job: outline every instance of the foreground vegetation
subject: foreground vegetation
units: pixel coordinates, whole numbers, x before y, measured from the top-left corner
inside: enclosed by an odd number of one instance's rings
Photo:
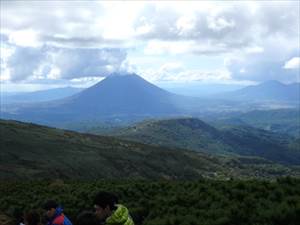
[[[58,200],[64,204],[66,214],[73,220],[79,212],[85,209],[91,209],[93,196],[100,190],[112,191],[118,194],[121,202],[128,207],[138,224],[149,225],[239,225],[298,225],[300,220],[300,179],[288,178],[280,178],[275,181],[249,180],[234,180],[226,181],[202,179],[195,181],[111,181],[104,180],[96,181],[64,181],[60,180],[52,181],[6,182],[0,182],[0,212],[12,217],[15,211],[42,207],[42,203],[49,198]]]

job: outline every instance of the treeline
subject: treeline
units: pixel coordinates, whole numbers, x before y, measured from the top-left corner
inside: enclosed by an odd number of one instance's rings
[[[63,203],[67,215],[73,220],[84,209],[93,210],[92,199],[99,190],[113,191],[118,195],[122,203],[128,207],[137,224],[150,225],[261,225],[298,225],[300,220],[300,179],[287,177],[278,179],[274,181],[250,180],[245,181],[241,180],[220,181],[203,179],[196,181],[109,181],[105,180],[95,181],[64,181],[60,180],[52,181],[6,182],[0,182],[0,213],[13,217],[16,216],[16,212],[32,209],[40,209],[46,199],[53,199]]]

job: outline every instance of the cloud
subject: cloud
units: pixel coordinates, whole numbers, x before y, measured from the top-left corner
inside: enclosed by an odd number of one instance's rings
[[[158,5],[148,5],[140,14],[134,25],[138,37],[146,40],[164,43],[161,47],[163,55],[166,44],[175,48],[175,42],[185,42],[192,43],[197,50],[193,50],[193,48],[186,48],[182,53],[190,52],[201,54],[207,54],[207,52],[216,53],[216,54],[246,49],[253,46],[260,46],[260,42],[271,36],[285,37],[287,42],[292,41],[296,44],[299,36],[299,12],[295,9],[299,8],[299,3],[293,2],[273,2],[263,3],[239,2],[218,4],[212,1],[210,10],[201,10],[201,4],[194,8],[190,8],[188,11],[172,10],[172,6],[168,5],[165,7],[158,7]],[[145,32],[137,32],[142,29]]]
[[[2,9],[1,18],[1,32],[8,33],[11,43],[29,46],[50,44],[62,47],[75,47],[81,44],[86,47],[109,47],[134,46],[134,40],[146,41],[178,42],[193,42],[199,49],[193,53],[211,52],[220,53],[213,48],[222,48],[227,51],[253,46],[258,46],[260,40],[273,35],[289,37],[296,37],[299,33],[299,14],[297,10],[298,2],[269,2],[265,3],[253,2],[230,2],[221,4],[217,2],[203,2],[199,3],[189,2],[183,4],[179,2],[159,3],[155,2],[139,3],[127,3],[117,2],[109,3],[93,1],[87,2],[77,1],[71,7],[68,1],[54,2],[27,1],[25,5],[23,2],[5,1],[0,3]]]
[[[120,70],[123,62],[125,61],[127,56],[126,51],[119,49],[111,49],[105,48],[101,49],[87,48],[60,48],[51,46],[35,47],[25,47],[15,46],[12,54],[6,59],[11,81],[20,81],[28,79],[34,80],[35,79],[64,79],[68,80],[76,78],[89,77],[103,77]]]
[[[7,65],[9,69],[10,76],[10,80],[13,81],[18,81],[23,80],[29,77],[34,75],[35,71],[38,70],[38,69],[42,62],[46,60],[46,56],[44,51],[45,50],[41,48],[23,47],[17,47],[11,55],[7,60]]]
[[[237,57],[230,60],[226,62],[226,68],[231,72],[232,79],[237,80],[250,80],[260,82],[271,80],[276,80],[284,82],[294,82],[299,80],[299,70],[296,69],[297,62],[299,67],[299,62],[292,61],[292,64],[288,62],[291,62],[291,60],[287,62],[283,68],[283,65],[287,58],[291,58],[289,54],[286,55],[282,54],[280,58],[272,58],[272,53],[269,49],[268,51],[260,54],[252,54],[252,57],[248,56],[244,57]],[[289,68],[293,66],[295,69],[287,69],[287,64]],[[277,54],[275,50],[274,53],[273,54]],[[292,59],[298,59],[296,57]]]
[[[70,79],[84,77],[103,77],[108,75],[119,70],[123,62],[126,58],[126,52],[120,49],[81,49],[73,49],[61,48],[55,50],[52,54],[52,67],[57,68],[60,72],[60,78],[66,79]]]
[[[9,36],[10,43],[23,46],[29,46],[33,47],[47,45],[53,45],[63,47],[78,47],[78,45],[82,45],[86,47],[115,47],[123,44],[123,40],[113,40],[104,38],[104,33],[110,25],[104,21],[105,18],[104,5],[96,1],[85,2],[77,1],[72,3],[72,5],[67,1],[28,1],[25,3],[21,1],[1,1],[1,12],[0,16],[1,20],[1,33],[5,33]]]
[[[1,42],[1,79],[16,81],[27,80],[83,79],[85,77],[94,77],[105,76],[114,71],[129,72],[136,72],[140,66],[133,58],[144,60],[149,68],[142,71],[158,79],[178,79],[179,74],[184,79],[210,79],[214,76],[218,79],[223,79],[263,81],[270,79],[277,79],[283,81],[290,81],[297,80],[297,70],[288,68],[294,67],[287,62],[294,57],[298,58],[300,29],[299,1],[259,1],[221,2],[217,1],[185,2],[116,2],[76,1],[71,4],[67,1],[29,1],[25,3],[21,1],[1,1],[1,27],[0,34]],[[156,64],[158,60],[162,64],[175,61],[183,65],[177,73],[165,70],[161,65],[157,68],[163,75],[159,75],[151,65]],[[214,57],[226,59],[230,63],[208,70],[202,66],[211,62]],[[202,60],[197,66],[192,61]],[[10,51],[12,55],[6,54],[2,53]]]
[[[293,57],[293,58],[286,62],[283,68],[286,69],[299,69],[300,67],[300,57]]]
[[[161,65],[157,68],[146,69],[140,68],[136,70],[138,74],[142,74],[144,78],[150,81],[156,82],[157,81],[177,82],[196,81],[210,81],[215,82],[230,81],[231,79],[230,72],[225,69],[206,70],[196,69],[192,69],[186,68],[182,63],[178,62],[168,62]]]

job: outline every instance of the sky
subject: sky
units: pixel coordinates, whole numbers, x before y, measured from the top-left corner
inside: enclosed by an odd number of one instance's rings
[[[152,1],[115,1],[111,2],[99,1],[1,1],[0,25],[1,57],[1,91],[31,91],[66,86],[87,87],[113,74],[136,73],[152,83],[193,83],[250,84],[263,82],[269,80],[277,80],[285,83],[300,82],[300,1]]]

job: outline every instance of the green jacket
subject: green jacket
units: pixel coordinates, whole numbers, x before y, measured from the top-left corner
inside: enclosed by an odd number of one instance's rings
[[[105,224],[110,225],[134,225],[134,223],[131,217],[130,217],[128,209],[125,206],[118,204],[116,209],[111,216],[106,219]]]

